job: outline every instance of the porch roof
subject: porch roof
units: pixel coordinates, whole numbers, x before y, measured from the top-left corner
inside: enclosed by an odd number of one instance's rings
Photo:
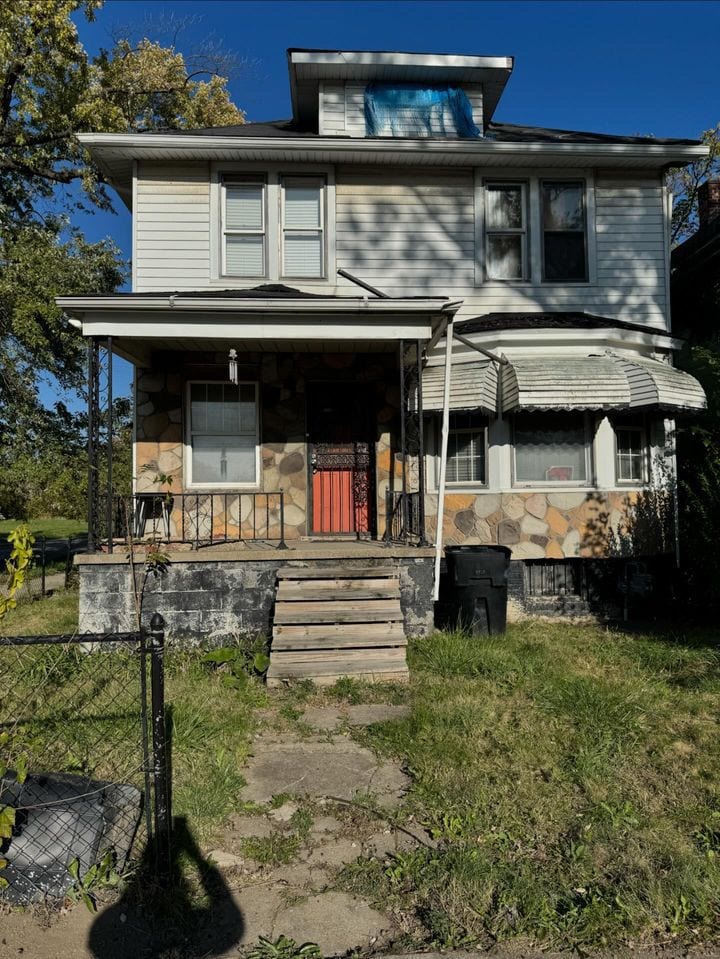
[[[429,341],[461,304],[446,297],[400,297],[344,296],[308,293],[279,285],[267,285],[250,289],[136,293],[57,297],[56,302],[85,337],[113,338],[113,351],[133,362],[143,365],[154,349],[192,350],[236,348],[240,350],[346,350],[373,351],[394,349],[400,339]]]

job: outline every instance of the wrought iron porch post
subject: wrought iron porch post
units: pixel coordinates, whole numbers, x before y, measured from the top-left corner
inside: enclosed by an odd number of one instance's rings
[[[91,337],[88,343],[88,407],[87,444],[88,466],[88,514],[88,551],[93,552],[97,549],[99,540],[99,433],[100,407],[99,344],[97,338]]]
[[[423,402],[422,395],[422,342],[417,339],[416,345],[417,375],[416,379],[417,401],[418,433],[418,480],[419,484],[418,507],[419,537],[419,546],[427,546],[425,518],[425,460]]]
[[[106,348],[107,372],[107,469],[106,514],[107,530],[108,552],[113,553],[113,381],[112,358],[112,337],[108,335]]]

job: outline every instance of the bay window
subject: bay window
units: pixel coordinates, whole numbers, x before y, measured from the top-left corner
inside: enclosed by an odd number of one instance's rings
[[[238,384],[193,382],[189,384],[188,447],[189,487],[224,487],[253,486],[257,484],[258,415],[257,384],[244,381]]]
[[[648,479],[648,452],[647,433],[644,425],[637,423],[614,423],[616,451],[616,480],[619,485],[638,485],[646,483]]]
[[[486,472],[487,426],[485,418],[475,413],[451,413],[449,425],[447,464],[446,469],[446,480],[448,484],[487,484]]]
[[[515,416],[514,431],[515,482],[521,484],[587,485],[590,477],[590,438],[585,414],[581,412],[528,413]]]

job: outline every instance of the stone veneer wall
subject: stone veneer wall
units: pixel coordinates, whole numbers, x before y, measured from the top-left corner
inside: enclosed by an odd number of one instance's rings
[[[443,525],[444,545],[463,544],[484,544],[509,546],[514,560],[538,559],[597,558],[612,556],[669,552],[673,548],[669,519],[671,504],[669,496],[657,491],[617,491],[607,492],[578,490],[570,492],[446,493]],[[426,500],[429,536],[434,539],[437,526],[437,495],[429,494]]]
[[[307,566],[306,562],[289,560],[282,552],[272,559],[235,560],[191,559],[185,553],[173,559],[161,575],[148,577],[143,600],[143,622],[147,624],[156,611],[163,615],[170,641],[199,642],[221,645],[239,634],[270,635],[278,567]],[[80,583],[79,631],[105,633],[134,630],[135,626],[135,603],[130,569],[126,559],[110,562],[81,557],[77,561]],[[400,574],[401,605],[406,636],[427,635],[433,630],[433,556],[394,558],[380,556],[312,561],[312,565],[336,568],[339,562],[345,567],[396,566]]]
[[[308,535],[307,512],[309,503],[305,397],[308,382],[355,382],[367,385],[367,401],[375,422],[377,535],[384,533],[385,495],[393,472],[399,476],[393,446],[394,428],[399,409],[395,354],[245,354],[239,357],[239,378],[260,383],[261,476],[257,491],[285,491],[285,536],[289,541]],[[197,492],[185,489],[183,473],[184,414],[183,399],[187,381],[227,381],[227,354],[161,353],[156,355],[153,369],[138,369],[136,380],[136,471],[138,492]],[[254,517],[251,497],[228,497],[226,518],[224,500],[218,491],[208,491],[203,498],[198,522],[200,539],[209,537],[211,519],[216,536],[224,530],[226,519],[230,529],[240,527],[242,537],[248,537],[265,523],[265,502],[260,500]],[[279,536],[279,501],[271,499],[268,539]],[[180,511],[176,508],[170,517],[173,535],[181,531]],[[160,473],[172,478],[169,485],[155,481]],[[189,539],[195,535],[192,519]]]

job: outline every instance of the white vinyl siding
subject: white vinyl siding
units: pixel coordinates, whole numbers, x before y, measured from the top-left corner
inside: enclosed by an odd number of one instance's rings
[[[626,173],[622,178],[603,173],[589,187],[595,210],[588,209],[588,247],[591,278],[587,283],[525,283],[519,288],[511,282],[488,281],[475,265],[482,262],[484,231],[481,215],[476,225],[475,210],[482,208],[484,175],[478,170],[476,187],[471,169],[444,172],[416,168],[378,171],[350,166],[338,168],[336,176],[336,264],[391,295],[443,295],[464,300],[457,319],[493,312],[578,311],[619,319],[663,330],[667,329],[662,191],[660,179]],[[349,282],[338,281],[343,294],[356,290]],[[535,231],[539,239],[539,214]]]
[[[210,281],[210,197],[209,164],[189,162],[160,164],[148,161],[139,161],[136,188],[136,206],[133,225],[135,236],[134,290],[138,291],[198,289],[208,286]]]
[[[319,278],[324,275],[324,220],[323,211],[324,183],[320,178],[302,177],[285,177],[282,182],[282,206],[281,219],[282,241],[282,274],[286,277],[300,277]]]

